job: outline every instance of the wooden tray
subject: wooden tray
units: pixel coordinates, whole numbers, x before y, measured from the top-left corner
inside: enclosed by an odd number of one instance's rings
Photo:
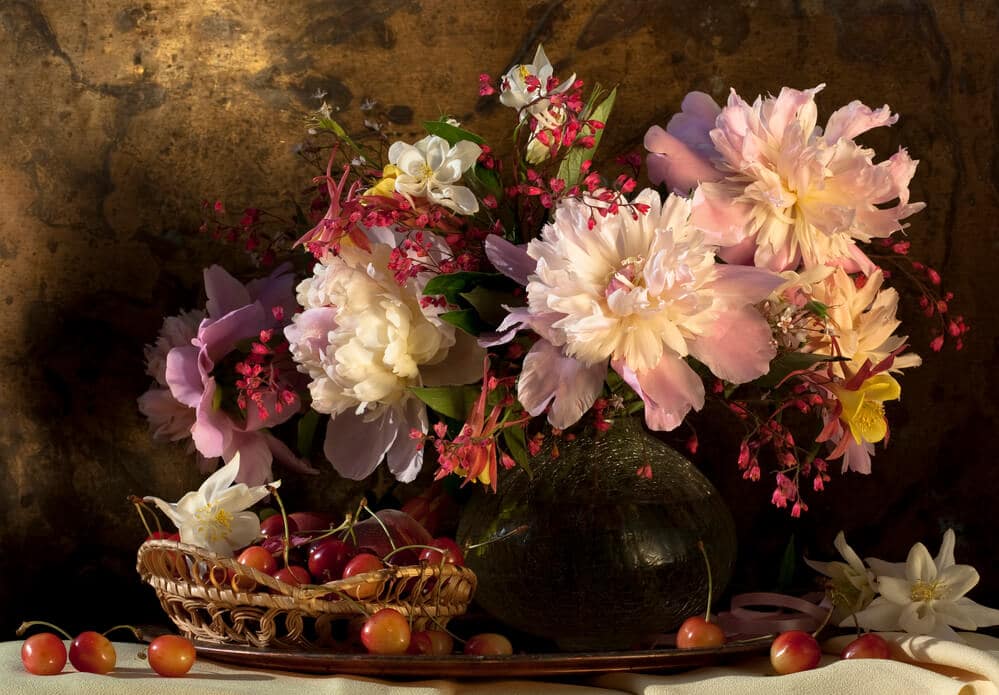
[[[200,658],[239,666],[322,674],[335,674],[428,679],[439,678],[535,678],[620,671],[664,671],[685,669],[716,664],[741,657],[768,651],[774,634],[731,642],[719,648],[691,650],[667,649],[595,653],[566,653],[522,654],[498,657],[486,657],[455,655],[443,657],[415,656],[387,656],[311,651],[295,651],[217,644],[195,641],[195,646]]]

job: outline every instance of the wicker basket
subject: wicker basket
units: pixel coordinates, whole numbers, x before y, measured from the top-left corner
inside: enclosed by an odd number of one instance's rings
[[[137,570],[142,578],[153,587],[167,614],[185,636],[211,642],[296,649],[334,646],[347,634],[347,624],[388,606],[409,617],[415,630],[444,625],[452,617],[464,613],[475,591],[476,577],[470,569],[449,564],[391,567],[322,585],[292,586],[256,570],[197,547],[166,540],[146,541],[138,550]]]

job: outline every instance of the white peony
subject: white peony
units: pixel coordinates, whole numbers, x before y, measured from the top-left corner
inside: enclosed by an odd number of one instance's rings
[[[419,305],[425,279],[412,279],[400,287],[387,267],[392,248],[384,243],[373,243],[371,254],[349,247],[339,256],[328,255],[315,269],[314,275],[298,285],[298,301],[306,310],[295,316],[285,333],[299,370],[309,375],[313,409],[331,415],[324,452],[339,473],[353,479],[365,478],[386,455],[389,467],[400,481],[413,480],[422,465],[422,448],[409,438],[411,430],[427,431],[426,407],[408,390],[414,386],[469,383],[480,379],[483,352],[472,339],[436,317],[441,309]]]

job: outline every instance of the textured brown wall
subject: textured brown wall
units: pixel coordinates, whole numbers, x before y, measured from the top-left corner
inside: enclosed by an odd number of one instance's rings
[[[731,85],[748,97],[789,85],[801,88],[828,83],[819,100],[823,115],[856,97],[874,106],[887,102],[903,116],[898,125],[864,138],[884,156],[903,144],[921,161],[912,196],[929,204],[909,229],[914,249],[945,275],[973,326],[965,352],[929,355],[925,327],[911,329],[927,364],[904,378],[904,403],[893,409],[894,441],[867,478],[835,479],[829,492],[811,496],[812,511],[798,523],[768,508],[769,488],[739,481],[731,459],[704,462],[734,506],[743,536],[742,583],[769,589],[779,551],[792,533],[816,555],[826,554],[836,530],[846,528],[860,551],[899,558],[917,538],[936,546],[944,525],[959,527],[958,559],[974,562],[984,574],[979,599],[999,604],[999,543],[991,522],[999,496],[999,474],[993,462],[996,419],[996,270],[998,65],[993,47],[999,21],[995,2],[638,0],[456,2],[452,0],[179,0],[133,3],[122,0],[0,0],[0,335],[4,336],[0,385],[0,526],[0,640],[14,621],[35,616],[95,627],[156,616],[153,600],[134,575],[134,548],[141,535],[124,495],[152,491],[173,499],[198,481],[192,465],[177,448],[153,446],[134,403],[147,384],[141,367],[142,345],[153,338],[163,315],[198,303],[200,268],[221,250],[195,233],[201,197],[280,208],[311,174],[292,154],[314,91],[322,87],[349,122],[366,96],[394,106],[404,134],[422,119],[449,111],[498,144],[505,142],[510,113],[477,99],[477,76],[530,57],[539,39],[563,73],[622,87],[604,146],[606,153],[638,145],[647,126],[665,121],[691,88],[723,98]]]

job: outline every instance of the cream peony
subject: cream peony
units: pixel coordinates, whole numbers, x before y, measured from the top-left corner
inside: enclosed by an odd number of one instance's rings
[[[400,287],[387,267],[392,248],[386,243],[374,243],[370,254],[353,247],[345,247],[341,255],[329,255],[315,267],[314,275],[298,285],[298,301],[306,310],[295,316],[285,333],[298,368],[309,375],[313,409],[331,415],[331,424],[327,429],[325,454],[340,474],[358,480],[371,473],[386,455],[390,470],[401,481],[412,481],[422,465],[422,448],[408,436],[412,430],[427,431],[426,407],[408,390],[413,386],[470,383],[480,378],[483,352],[469,337],[437,318],[439,309],[419,305],[424,280],[414,279]]]

